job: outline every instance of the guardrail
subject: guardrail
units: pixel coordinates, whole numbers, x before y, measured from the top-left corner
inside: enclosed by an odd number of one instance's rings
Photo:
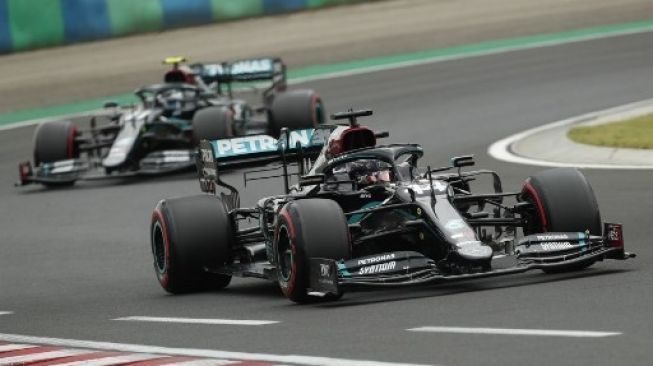
[[[0,53],[4,53],[132,34],[250,17],[289,12],[326,6],[360,2],[365,0],[0,0]]]

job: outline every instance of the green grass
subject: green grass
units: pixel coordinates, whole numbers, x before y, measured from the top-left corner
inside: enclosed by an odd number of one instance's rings
[[[609,147],[625,148],[648,149],[653,149],[653,114],[647,115],[623,121],[614,122],[595,126],[579,127],[572,128],[568,133],[568,137],[572,140],[579,143]]]

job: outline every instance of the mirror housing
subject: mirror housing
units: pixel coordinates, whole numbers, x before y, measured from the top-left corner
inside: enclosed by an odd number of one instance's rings
[[[384,138],[388,138],[390,136],[389,131],[378,131],[380,132],[375,132],[375,136],[377,139]]]
[[[474,155],[464,155],[462,156],[458,156],[451,159],[453,167],[460,168],[468,166],[475,166]]]
[[[323,184],[325,181],[325,175],[323,174],[315,174],[317,175],[304,176],[300,177],[298,184],[301,187],[316,185]]]

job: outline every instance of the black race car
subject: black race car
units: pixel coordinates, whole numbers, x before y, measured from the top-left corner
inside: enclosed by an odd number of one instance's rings
[[[214,140],[241,136],[274,137],[279,135],[281,128],[288,127],[295,129],[315,127],[324,122],[324,108],[320,97],[312,90],[286,91],[286,67],[279,58],[250,59],[226,63],[184,65],[184,57],[167,58],[165,62],[173,67],[165,74],[164,83],[147,86],[134,91],[140,102],[139,106],[120,107],[115,103],[106,103],[106,112],[90,118],[90,128],[80,129],[69,121],[58,121],[41,124],[34,133],[34,161],[21,163],[19,167],[20,179],[18,185],[41,183],[45,185],[69,185],[79,180],[169,173],[194,167],[197,144],[201,139]],[[245,100],[233,98],[232,83],[257,82],[256,86],[265,81],[269,84],[262,92],[263,105],[255,107],[249,105]]]
[[[261,198],[255,207],[239,208],[238,191],[220,180],[219,167],[227,159],[234,158],[233,152],[222,148],[234,144],[228,140],[202,141],[198,166],[202,190],[210,194],[161,200],[155,208],[151,223],[151,243],[157,280],[165,290],[172,293],[221,288],[228,285],[232,276],[256,277],[276,281],[289,299],[299,303],[319,299],[338,299],[346,289],[364,286],[395,287],[503,275],[538,269],[548,272],[580,270],[604,259],[627,259],[635,255],[625,252],[621,224],[602,222],[594,194],[586,178],[576,169],[561,168],[542,171],[528,178],[518,191],[504,192],[498,173],[488,170],[462,171],[463,167],[475,165],[472,156],[454,157],[449,166],[439,168],[421,167],[417,164],[423,153],[421,146],[414,144],[377,145],[375,140],[383,135],[357,124],[356,117],[370,115],[371,111],[349,112],[333,115],[337,119],[349,119],[350,126],[322,126],[324,133],[299,138],[289,133],[282,136],[277,147],[256,154],[276,154],[279,158],[287,190],[282,194]],[[322,151],[316,160],[307,159],[304,152],[322,145]],[[486,178],[490,189],[478,194],[471,191]],[[288,181],[293,174],[299,175],[298,185],[289,186]],[[230,192],[216,194],[220,187]]]

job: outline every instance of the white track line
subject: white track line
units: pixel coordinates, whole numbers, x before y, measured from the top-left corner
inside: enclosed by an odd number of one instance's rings
[[[6,352],[20,350],[39,347],[35,345],[23,344],[7,344],[5,345],[0,345],[0,352]]]
[[[59,351],[55,351],[35,353],[25,355],[1,358],[0,359],[0,366],[11,365],[18,365],[30,362],[50,360],[53,359],[65,357],[81,355],[91,353],[94,351],[82,350],[61,350]]]
[[[132,316],[124,317],[114,319],[112,320],[125,321],[157,322],[172,323],[199,324],[214,325],[234,325],[257,326],[280,323],[279,321],[261,320],[249,320],[227,319],[203,318],[191,318],[169,317]]]
[[[57,364],[56,366],[104,366],[113,365],[143,361],[162,358],[166,357],[166,356],[150,354],[131,354],[129,355],[113,356],[94,359],[77,361],[70,362]]]
[[[50,122],[59,120],[63,120],[80,117],[90,117],[95,116],[101,114],[104,110],[100,109],[95,110],[75,113],[74,113],[51,117],[46,117],[23,121],[21,122],[11,123],[0,125],[0,131],[9,130],[36,125],[42,123]]]
[[[210,360],[196,360],[179,362],[175,362],[173,366],[210,366],[227,365],[236,363],[240,364],[242,362],[238,361],[228,361],[214,360],[208,359]]]
[[[0,311],[0,315],[10,315],[14,313],[11,311]]]
[[[264,361],[278,363],[318,366],[339,366],[343,365],[354,366],[422,366],[420,364],[398,363],[364,360],[359,360],[313,356],[293,355],[281,355],[257,353],[238,352],[215,350],[180,348],[172,348],[153,346],[106,342],[30,336],[0,333],[0,341],[23,343],[32,343],[66,347],[83,348],[101,350],[169,355],[224,359],[248,361]]]
[[[379,65],[356,68],[349,70],[318,75],[290,79],[289,84],[301,83],[311,81],[344,77],[363,74],[418,66],[471,58],[500,54],[518,51],[549,47],[617,37],[652,32],[653,26],[649,26],[636,29],[624,30],[601,34],[593,34],[576,36],[572,36],[560,39],[537,41],[530,43],[522,44],[511,46],[499,46],[495,48],[463,53],[459,54],[436,56],[428,58],[416,60],[402,61]]]
[[[430,326],[407,329],[407,331],[420,332],[446,333],[469,334],[475,334],[510,335],[543,336],[570,337],[581,337],[590,338],[605,337],[621,335],[621,332],[580,331],[578,330],[556,330],[534,329],[516,329],[494,328],[476,328],[454,327]]]

